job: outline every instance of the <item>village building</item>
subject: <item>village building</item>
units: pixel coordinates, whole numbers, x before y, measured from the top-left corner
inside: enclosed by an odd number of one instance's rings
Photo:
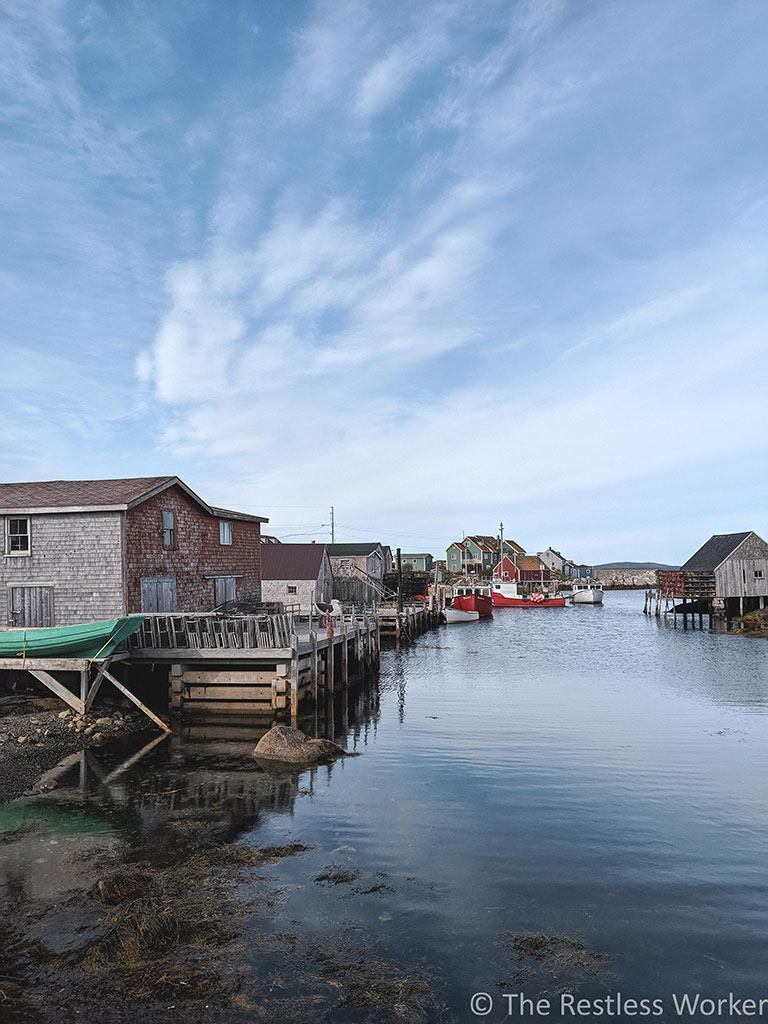
[[[430,572],[433,567],[433,558],[431,554],[427,553],[409,553],[405,554],[401,554],[401,563],[403,571],[426,572]]]
[[[587,580],[592,579],[595,575],[595,567],[584,564],[572,564],[570,574],[572,578],[580,580]]]
[[[295,544],[278,543],[263,546],[261,554],[262,600],[297,606],[301,613],[310,613],[317,602],[329,603],[333,596],[333,573],[326,545],[313,543]]]
[[[464,538],[463,542],[453,542],[446,550],[446,563],[447,571],[451,573],[491,573],[493,566],[499,561],[500,545],[500,539],[485,535],[472,535]],[[511,555],[524,554],[524,549],[515,542],[504,539],[504,553]]]
[[[549,568],[553,571],[565,576],[573,576],[575,567],[573,562],[562,555],[560,551],[554,549],[550,546],[543,552],[538,552],[537,557]]]
[[[110,619],[137,612],[202,611],[231,599],[261,599],[261,525],[265,518],[208,505],[176,476],[125,479],[12,483],[0,484],[0,624],[18,627],[44,627]]]
[[[514,559],[506,554],[504,559],[493,567],[493,576],[496,578],[521,582],[549,582],[551,578],[551,571],[537,556],[529,555],[518,555]]]
[[[768,543],[752,531],[711,536],[678,570],[659,570],[658,575],[661,593],[673,597],[681,597],[688,601],[701,601],[724,612],[729,617],[765,607],[768,596]]]
[[[335,582],[334,596],[342,600],[370,603],[380,600],[384,590],[383,576],[391,569],[391,551],[379,542],[365,542],[361,543],[342,543],[327,545],[327,549]]]

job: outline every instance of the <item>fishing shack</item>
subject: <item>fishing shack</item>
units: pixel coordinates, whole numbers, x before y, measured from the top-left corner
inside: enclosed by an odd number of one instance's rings
[[[712,535],[678,570],[659,570],[658,575],[661,596],[674,600],[681,599],[682,603],[675,608],[684,614],[696,612],[729,618],[765,607],[768,596],[768,543],[753,531]]]

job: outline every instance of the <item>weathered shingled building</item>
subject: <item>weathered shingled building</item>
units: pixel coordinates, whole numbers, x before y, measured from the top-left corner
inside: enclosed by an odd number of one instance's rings
[[[59,625],[112,618],[135,612],[206,610],[234,597],[258,600],[261,594],[261,525],[266,518],[209,506],[176,476],[129,479],[14,483],[0,484],[0,625],[25,627]]]
[[[768,593],[768,543],[751,530],[737,533],[714,535],[703,545],[677,570],[658,571],[661,593],[693,601],[712,602],[729,616],[764,607]]]
[[[334,578],[326,545],[313,543],[295,544],[265,544],[261,551],[262,567],[262,598],[266,601],[278,601],[288,605],[299,605],[303,613],[312,612],[315,602],[328,602],[332,599]]]

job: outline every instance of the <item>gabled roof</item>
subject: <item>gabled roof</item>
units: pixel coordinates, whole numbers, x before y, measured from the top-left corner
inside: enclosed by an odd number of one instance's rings
[[[549,569],[536,555],[521,555],[516,560],[518,569],[528,571],[540,571],[543,569]]]
[[[327,545],[310,543],[296,544],[287,544],[280,543],[263,545],[261,549],[261,570],[262,580],[317,580],[320,571]]]
[[[504,540],[504,544],[509,546],[513,549],[519,554],[525,554],[525,549],[513,540],[506,538]]]
[[[340,557],[362,555],[368,555],[381,548],[380,542],[369,542],[365,543],[344,543],[325,545],[330,557]]]
[[[465,545],[461,542],[456,541],[449,544],[447,550],[453,547],[457,547],[461,551],[466,551]]]
[[[421,552],[423,553],[413,552],[411,553],[401,553],[401,559],[414,558],[423,558],[432,557],[431,553]]]
[[[196,503],[212,516],[258,522],[268,522],[265,518],[209,506],[179,478],[175,476],[71,481],[65,480],[10,483],[0,483],[0,515],[14,512],[37,513],[71,511],[125,511],[173,486],[178,486]]]
[[[752,531],[719,535],[714,535],[687,560],[681,567],[681,571],[714,572],[717,567],[734,552],[737,547],[751,535]]]

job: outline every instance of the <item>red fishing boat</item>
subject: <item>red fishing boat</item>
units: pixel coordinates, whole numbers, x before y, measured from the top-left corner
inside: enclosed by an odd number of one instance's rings
[[[516,581],[494,579],[492,586],[492,599],[494,606],[501,607],[539,608],[565,607],[566,601],[562,595],[551,595],[546,592],[519,590]]]
[[[484,618],[491,617],[493,613],[493,600],[490,586],[470,583],[460,583],[453,587],[453,596],[451,602],[451,607],[458,611],[477,613],[477,618]]]

